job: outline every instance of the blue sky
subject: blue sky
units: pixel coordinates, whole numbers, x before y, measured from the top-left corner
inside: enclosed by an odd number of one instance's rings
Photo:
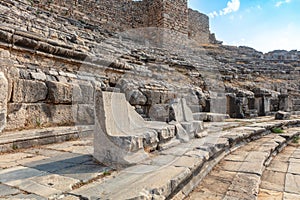
[[[260,51],[266,52],[277,49],[291,50],[296,49],[300,50],[300,0],[189,0],[189,7],[193,9],[197,10],[210,16],[210,26],[211,32],[215,33],[218,39],[224,42],[224,44],[235,45],[239,46],[244,45],[252,47]]]

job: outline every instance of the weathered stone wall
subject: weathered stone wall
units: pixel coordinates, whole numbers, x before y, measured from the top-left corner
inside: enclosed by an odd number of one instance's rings
[[[125,29],[131,28],[142,27],[146,24],[146,19],[148,14],[145,2],[141,1],[121,0],[103,0],[99,1],[79,0],[72,1],[66,0],[55,0],[51,1],[45,0],[41,0],[36,4],[33,2],[32,4],[44,10],[72,19],[80,20],[93,26],[100,26],[109,30],[114,31],[121,31]]]
[[[178,0],[174,1],[163,1],[163,24],[164,22],[163,28],[166,28],[177,31],[181,33],[186,34],[188,33],[188,13],[187,0]]]
[[[8,132],[17,130],[34,129],[39,129],[49,127],[57,127],[62,126],[64,127],[77,125],[80,126],[94,125],[94,85],[88,80],[84,76],[80,76],[76,73],[72,73],[62,69],[58,70],[62,66],[68,67],[67,63],[51,60],[23,51],[18,52],[14,50],[10,51],[0,47],[0,58],[1,62],[0,73],[0,131]]]
[[[158,0],[152,0],[134,1],[128,0],[92,1],[84,0],[78,1],[58,0],[54,0],[50,2],[47,0],[41,0],[38,4],[31,3],[34,5],[42,9],[65,17],[69,19],[75,19],[80,21],[85,26],[89,26],[94,29],[96,25],[111,31],[122,31],[133,28],[154,27],[164,28],[174,30],[182,34],[188,34],[202,44],[209,43],[209,25],[207,16],[196,11],[187,8],[187,0],[166,1]]]
[[[206,44],[210,43],[210,37],[209,24],[209,20],[208,16],[191,9],[189,9],[188,12],[188,23],[189,37],[197,41],[202,44]]]

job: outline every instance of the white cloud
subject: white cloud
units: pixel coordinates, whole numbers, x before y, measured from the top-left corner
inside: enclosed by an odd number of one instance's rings
[[[209,17],[213,18],[219,16],[217,12],[215,11],[213,12],[208,14],[209,16]]]
[[[209,16],[212,18],[219,16],[230,14],[230,13],[238,11],[240,7],[240,0],[231,0],[227,3],[227,7],[226,7],[218,12],[216,11],[215,11],[211,13],[209,13]],[[287,1],[291,1],[289,0],[284,0]]]
[[[232,0],[227,3],[227,7],[223,9],[223,10],[219,12],[220,15],[224,15],[234,12],[238,11],[240,7],[240,1],[238,0]]]
[[[279,7],[284,4],[287,4],[291,2],[291,0],[283,0],[285,1],[280,1],[276,2],[275,7]]]

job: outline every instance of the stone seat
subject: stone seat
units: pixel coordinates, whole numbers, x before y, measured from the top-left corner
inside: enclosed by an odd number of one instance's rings
[[[173,116],[171,116],[171,119],[175,120],[177,123],[176,127],[177,129],[177,134],[180,139],[184,141],[188,141],[191,138],[198,137],[202,137],[206,135],[203,131],[203,121],[195,120],[194,120],[192,110],[187,106],[186,101],[183,97],[179,99],[174,99],[171,103],[171,109],[173,112]]]
[[[115,167],[122,167],[124,166],[138,163],[148,157],[148,153],[171,141],[175,136],[175,126],[162,122],[149,122],[144,120],[126,100],[125,95],[121,93],[103,92],[97,90],[96,95],[96,125],[94,139],[94,157],[102,163]]]

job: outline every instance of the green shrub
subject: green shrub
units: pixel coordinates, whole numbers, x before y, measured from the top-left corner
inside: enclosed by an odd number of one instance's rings
[[[299,136],[295,136],[292,141],[294,143],[299,143],[300,136],[299,138]]]
[[[106,169],[103,173],[103,176],[107,176],[111,175],[111,172],[110,171],[106,171]]]
[[[285,133],[283,132],[285,131],[280,128],[276,127],[277,128],[273,128],[271,129],[272,133],[277,133],[277,134],[281,133]]]

